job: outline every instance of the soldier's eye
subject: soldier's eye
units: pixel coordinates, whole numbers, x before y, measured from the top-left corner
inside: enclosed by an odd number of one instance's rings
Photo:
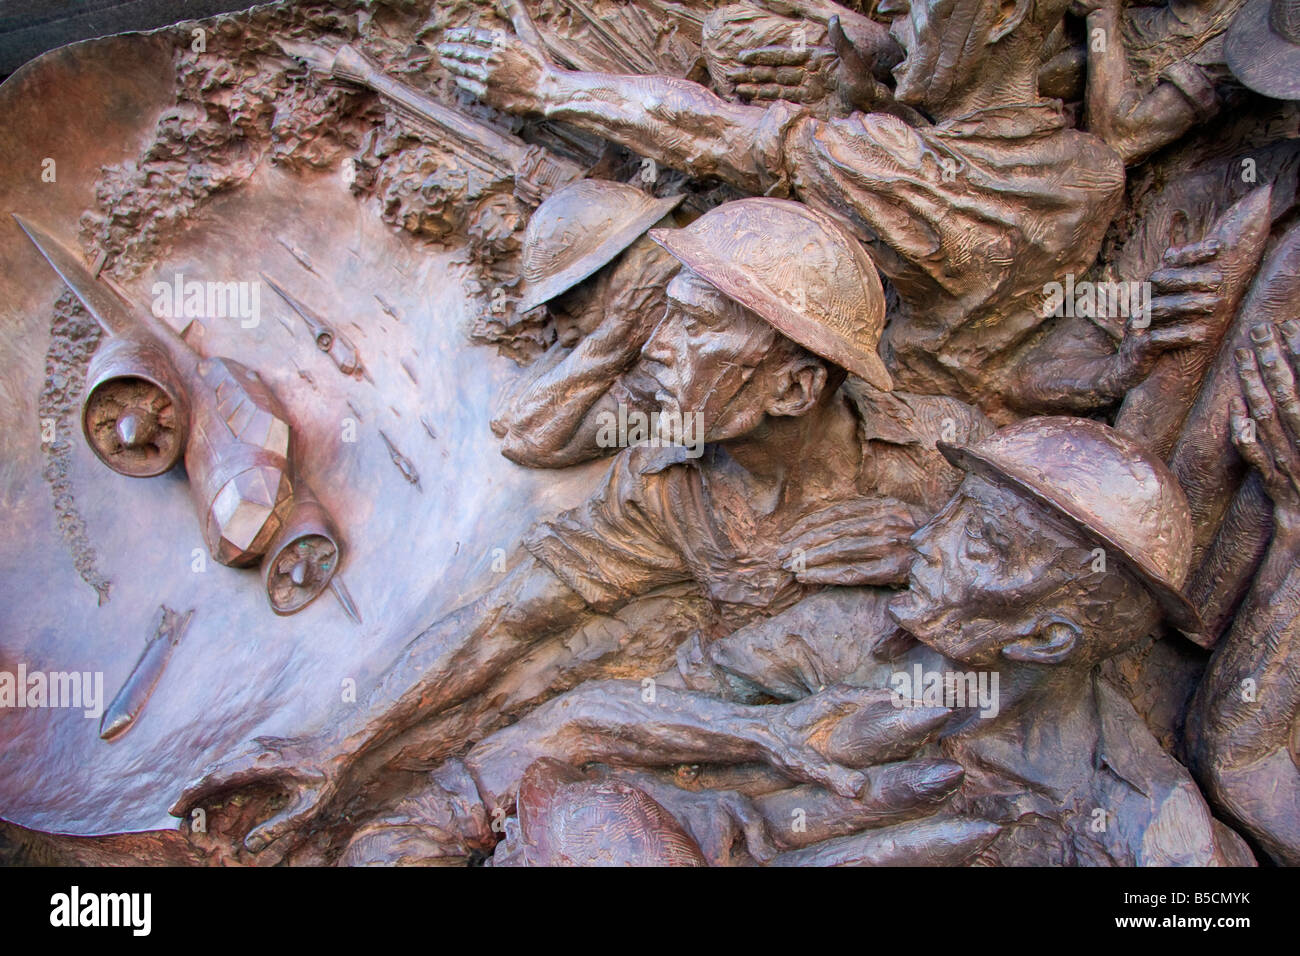
[[[984,523],[978,515],[973,515],[968,518],[965,528],[965,534],[970,538],[977,540],[983,540],[984,536]]]

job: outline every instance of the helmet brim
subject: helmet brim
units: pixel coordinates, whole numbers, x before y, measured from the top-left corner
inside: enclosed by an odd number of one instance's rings
[[[787,337],[818,355],[837,364],[884,392],[894,388],[891,376],[877,352],[864,350],[846,337],[804,315],[749,272],[722,258],[700,237],[687,230],[653,229],[649,235],[693,271],[731,298],[758,315]],[[883,325],[884,301],[882,291],[879,297],[880,314],[870,318]]]
[[[1270,0],[1251,0],[1234,18],[1226,33],[1224,45],[1225,59],[1233,75],[1251,90],[1271,98],[1294,101],[1300,100],[1300,46],[1275,33],[1269,25]]]
[[[592,250],[564,269],[536,283],[525,286],[517,308],[518,313],[527,312],[562,294],[588,278],[630,246],[653,225],[677,207],[685,197],[685,193],[655,200],[642,212],[607,237]]]
[[[1073,503],[1032,474],[1008,461],[999,460],[974,448],[960,447],[940,441],[936,447],[952,465],[1006,487],[1043,506],[1060,517],[1088,538],[1095,541],[1112,554],[1148,588],[1172,624],[1194,641],[1205,628],[1197,611],[1174,583],[1166,578],[1162,571],[1142,556],[1132,553]]]

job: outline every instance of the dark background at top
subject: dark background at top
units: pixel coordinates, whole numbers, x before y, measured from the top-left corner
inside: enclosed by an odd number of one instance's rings
[[[7,76],[23,63],[50,49],[82,39],[135,30],[146,30],[188,19],[197,19],[256,5],[255,0],[0,0],[0,80]]]

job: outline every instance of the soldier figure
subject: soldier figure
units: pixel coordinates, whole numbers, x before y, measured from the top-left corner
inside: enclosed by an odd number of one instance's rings
[[[598,859],[576,821],[597,814],[605,853],[635,861],[637,848],[674,846],[673,863],[716,862],[717,817],[726,815],[744,835],[751,862],[811,863],[882,862],[882,836],[911,850],[910,862],[961,862],[976,854],[987,865],[1242,865],[1254,859],[1242,840],[1215,820],[1188,772],[1162,749],[1125,697],[1100,676],[1096,665],[1147,635],[1162,615],[1184,629],[1197,627],[1197,615],[1179,590],[1190,565],[1192,532],[1186,500],[1165,465],[1105,425],[1074,418],[1038,418],[1011,425],[974,446],[941,448],[967,475],[953,500],[919,532],[907,591],[872,589],[830,591],[681,657],[680,673],[660,675],[650,701],[634,681],[588,682],[484,740],[431,775],[427,789],[359,839],[353,858],[382,859],[405,830],[425,831],[424,852],[436,857],[493,842],[480,823],[488,811],[517,806],[525,832],[512,831],[506,856],[516,862],[563,845],[558,862]],[[871,784],[848,798],[825,787],[801,786],[794,800],[770,792],[753,801],[732,793],[684,796],[646,776],[583,780],[572,768],[588,760],[613,758],[649,767],[686,759],[734,763],[754,744],[744,722],[766,709],[778,737],[795,726],[818,751],[847,767],[860,767],[883,731],[916,784],[901,797],[885,780],[893,768],[870,767]],[[801,836],[785,829],[778,809],[798,804],[815,824]],[[872,706],[890,686],[896,713],[913,719],[887,728]],[[933,675],[938,699],[925,697],[911,675]],[[845,834],[844,819],[861,822],[857,835]],[[788,700],[744,710],[744,701]],[[942,721],[942,734],[917,754]]]
[[[730,628],[792,605],[812,589],[800,576],[816,569],[819,554],[792,555],[786,543],[802,534],[828,535],[851,552],[828,546],[825,553],[853,562],[869,580],[897,581],[911,532],[931,510],[887,498],[889,469],[881,469],[860,440],[858,419],[838,389],[848,370],[882,391],[891,383],[876,350],[884,315],[883,290],[860,245],[832,220],[796,202],[748,198],[719,207],[683,230],[656,230],[650,235],[684,263],[668,288],[668,312],[643,349],[642,362],[667,420],[699,415],[707,444],[701,457],[691,458],[684,447],[628,447],[614,459],[604,485],[586,504],[533,528],[524,541],[525,554],[498,587],[424,631],[381,681],[355,726],[329,729],[324,738],[277,746],[275,760],[257,748],[246,760],[237,758],[188,792],[177,807],[184,810],[208,794],[254,775],[282,770],[302,792],[290,807],[249,835],[247,846],[260,848],[330,801],[381,747],[419,722],[471,696],[540,640],[573,627],[590,611],[610,612],[657,587],[694,580]],[[770,715],[736,714],[754,740],[737,750],[746,759],[767,759],[796,779],[822,783],[846,797],[856,794],[866,779],[802,742],[800,726],[815,707],[799,709],[781,732],[765,729]],[[898,472],[899,493],[917,494],[914,475]],[[841,718],[865,705],[850,699],[838,708]],[[952,426],[961,441],[974,432],[972,426]],[[942,488],[947,480],[931,473],[928,486]],[[680,759],[704,759],[690,748]],[[854,534],[835,532],[850,521]]]
[[[640,351],[664,312],[666,286],[680,263],[644,233],[653,226],[672,227],[671,214],[684,196],[655,199],[632,185],[600,180],[581,180],[554,193],[536,209],[529,221],[523,244],[523,296],[517,308],[522,312],[547,304],[556,325],[557,341],[532,367],[528,376],[502,401],[503,412],[491,424],[502,443],[502,453],[513,461],[531,467],[562,467],[617,451],[616,447],[601,448],[595,440],[601,412],[616,414],[620,405],[646,413],[653,409],[653,391],[648,396],[633,371]]]
[[[902,593],[873,589],[828,591],[783,614],[754,624],[682,658],[681,682],[700,691],[688,697],[699,721],[727,735],[720,698],[789,700],[801,704],[892,686],[900,712],[934,713],[934,704],[956,708],[938,739],[909,764],[915,773],[941,773],[948,766],[966,767],[962,789],[941,788],[950,814],[893,828],[899,836],[926,830],[935,849],[951,839],[985,863],[1005,865],[1249,865],[1253,856],[1240,838],[1215,821],[1189,773],[1162,749],[1124,696],[1098,675],[1097,664],[1147,635],[1162,615],[1183,628],[1195,628],[1197,616],[1179,590],[1190,564],[1192,532],[1186,500],[1165,465],[1105,425],[1081,419],[1038,418],[1011,425],[972,447],[942,449],[968,475],[951,502],[918,533],[909,587]],[[689,723],[674,709],[673,675],[661,675],[659,701],[648,703],[638,697],[639,684],[618,681],[585,684],[485,740],[432,777],[441,797],[422,806],[429,813],[450,798],[509,807],[533,760],[578,762],[594,753],[590,742],[627,735],[631,727]],[[794,850],[780,862],[821,863],[876,859],[880,835],[869,831]],[[747,834],[755,857],[762,858],[768,836],[782,849],[797,842],[762,808],[785,803],[768,795],[749,809],[764,825]],[[864,810],[825,791],[803,787],[798,802],[815,819]],[[954,696],[972,677],[998,675],[991,699]],[[708,833],[697,808],[681,807],[677,815],[691,832]],[[923,698],[912,674],[937,675],[938,701]],[[823,726],[817,746],[832,753],[850,737]],[[458,777],[475,781],[475,794],[445,789]],[[632,752],[652,765],[659,751],[652,743]],[[869,736],[866,720],[854,725],[857,741]],[[530,834],[530,843],[547,843],[545,830]],[[673,797],[655,793],[662,806],[674,806]],[[971,831],[980,819],[999,828]]]
[[[935,125],[921,128],[884,113],[856,113],[844,118],[820,119],[802,107],[779,101],[765,108],[725,102],[695,83],[667,77],[624,77],[559,70],[525,42],[472,30],[449,30],[439,49],[441,61],[463,88],[498,108],[569,123],[699,177],[718,177],[751,194],[792,195],[847,224],[897,290],[901,302],[887,329],[882,351],[901,387],[922,394],[943,394],[976,404],[997,421],[1014,419],[1002,392],[1012,384],[1003,367],[1042,322],[1047,284],[1090,267],[1122,199],[1125,172],[1120,158],[1096,136],[1068,128],[1059,102],[1038,99],[1037,75],[1045,39],[1063,21],[1067,0],[999,4],[986,0],[886,0],[879,12],[892,18],[891,33],[907,55],[894,69],[897,101],[931,115]]]

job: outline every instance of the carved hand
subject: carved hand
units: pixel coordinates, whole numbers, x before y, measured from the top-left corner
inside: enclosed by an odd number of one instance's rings
[[[337,791],[338,772],[334,765],[322,759],[323,754],[334,752],[328,740],[313,737],[293,739],[258,737],[242,752],[207,769],[198,780],[188,785],[169,811],[173,816],[188,817],[195,808],[208,809],[238,791],[242,795],[263,790],[279,808],[274,814],[250,830],[244,838],[243,845],[249,852],[258,853],[279,840],[278,855],[287,852],[306,835],[306,826]]]
[[[735,86],[737,93],[745,99],[756,102],[784,101],[810,105],[819,103],[827,96],[831,85],[829,77],[835,53],[829,46],[811,46],[797,47],[786,43],[742,49],[737,55],[737,63],[724,68],[724,77]]]
[[[1164,255],[1164,265],[1149,276],[1152,287],[1149,329],[1135,326],[1133,316],[1129,320],[1120,349],[1121,361],[1136,382],[1150,372],[1157,358],[1165,352],[1208,343],[1213,335],[1213,316],[1224,296],[1224,275],[1213,263],[1224,249],[1219,239],[1208,239],[1200,242],[1169,248]]]
[[[893,498],[856,498],[830,507],[806,517],[792,527],[779,554],[784,568],[793,572],[797,580],[810,584],[829,584],[846,586],[899,584],[905,581],[913,556],[909,537],[928,519],[923,509]]]
[[[540,50],[505,32],[468,28],[453,28],[446,31],[438,49],[440,64],[452,74],[458,86],[492,106],[508,112],[519,114],[542,111],[545,102],[543,91],[554,71]]]
[[[1300,321],[1292,319],[1274,328],[1268,324],[1255,325],[1251,331],[1252,349],[1238,349],[1235,356],[1244,400],[1235,398],[1232,411],[1232,427],[1234,443],[1245,460],[1259,471],[1266,490],[1273,502],[1277,534],[1297,543],[1300,530],[1300,400],[1296,378],[1300,363]]]
[[[831,18],[828,30],[829,45],[796,47],[792,44],[777,44],[741,50],[738,56],[739,65],[726,70],[726,79],[733,84],[740,95],[748,100],[764,102],[777,100],[810,105],[819,104],[832,92],[837,96],[844,111],[869,110],[889,97],[889,90],[874,79],[872,58],[846,35],[839,16]]]

